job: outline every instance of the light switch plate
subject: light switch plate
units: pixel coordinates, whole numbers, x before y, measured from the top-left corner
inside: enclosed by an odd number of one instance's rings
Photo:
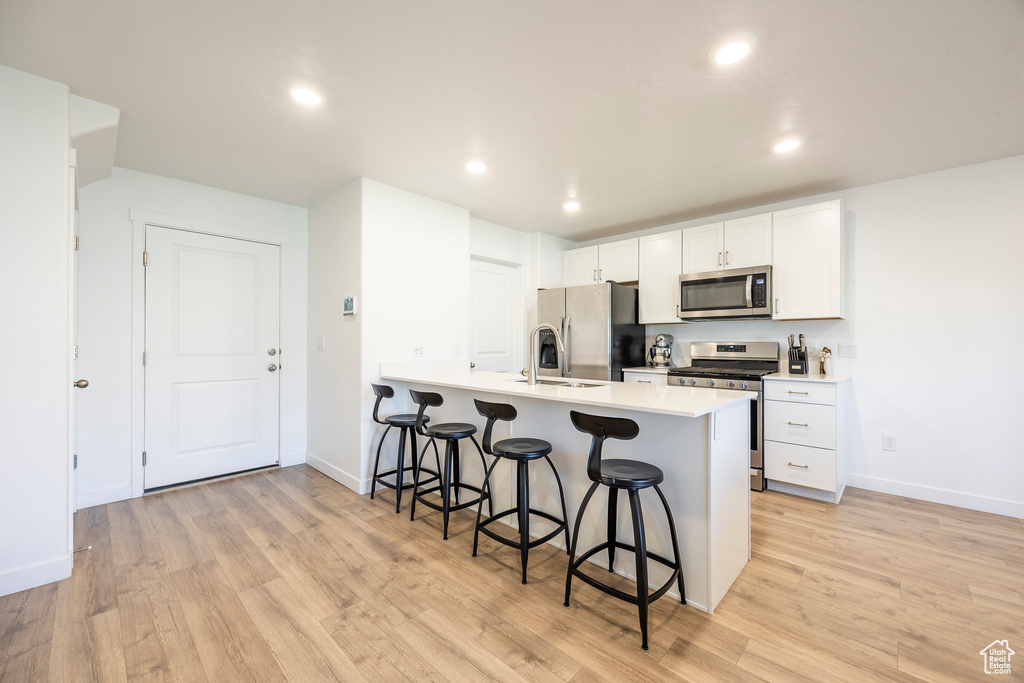
[[[858,349],[856,345],[845,345],[841,344],[839,347],[839,353],[840,357],[849,358],[858,358]]]

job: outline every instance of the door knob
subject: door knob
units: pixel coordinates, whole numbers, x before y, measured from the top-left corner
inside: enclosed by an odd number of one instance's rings
[[[80,379],[73,383],[73,386],[77,388],[83,388],[81,389],[88,388],[89,384],[88,380]]]
[[[279,367],[275,364],[272,363],[267,366],[268,371],[273,372],[275,372],[278,368]]]
[[[277,350],[276,348],[272,348],[268,350],[268,355],[273,356],[275,356],[277,354]]]

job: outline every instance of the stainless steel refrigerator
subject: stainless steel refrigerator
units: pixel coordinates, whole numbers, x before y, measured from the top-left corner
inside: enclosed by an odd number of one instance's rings
[[[596,284],[538,291],[538,323],[548,323],[559,329],[566,347],[566,353],[558,355],[553,334],[547,330],[540,331],[539,352],[539,375],[605,380],[622,381],[622,368],[642,366],[645,362],[645,326],[638,324],[638,292],[636,288],[609,283]]]

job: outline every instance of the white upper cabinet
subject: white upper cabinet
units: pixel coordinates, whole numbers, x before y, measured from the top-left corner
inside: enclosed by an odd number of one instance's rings
[[[724,221],[724,269],[752,267],[772,264],[772,213],[767,213],[745,218]]]
[[[682,273],[686,274],[720,270],[724,267],[724,223],[718,222],[711,224],[682,230]]]
[[[563,255],[563,281],[565,287],[597,283],[606,281],[625,282],[635,282],[639,279],[638,240],[636,238],[565,251]]]
[[[679,302],[679,292],[678,279],[682,271],[682,249],[683,233],[680,229],[671,232],[639,237],[639,320],[640,324],[678,323],[677,311]]]
[[[639,276],[638,255],[638,239],[634,238],[598,245],[599,254],[598,263],[598,281],[631,282],[636,282]]]
[[[598,257],[598,246],[591,246],[583,248],[570,250],[563,252],[563,282],[565,287],[597,283]]]
[[[759,215],[710,224],[683,230],[683,274],[696,273],[772,264],[772,213]]]
[[[774,320],[842,318],[841,275],[842,210],[840,199],[827,202],[773,213],[772,231]]]

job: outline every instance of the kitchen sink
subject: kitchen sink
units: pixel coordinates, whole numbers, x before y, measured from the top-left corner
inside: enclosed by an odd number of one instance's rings
[[[562,380],[538,379],[537,384],[569,387],[570,388],[585,388],[603,386],[602,384],[596,384],[584,383],[571,380]],[[511,381],[522,382],[527,382],[526,378],[518,379],[518,378]]]

